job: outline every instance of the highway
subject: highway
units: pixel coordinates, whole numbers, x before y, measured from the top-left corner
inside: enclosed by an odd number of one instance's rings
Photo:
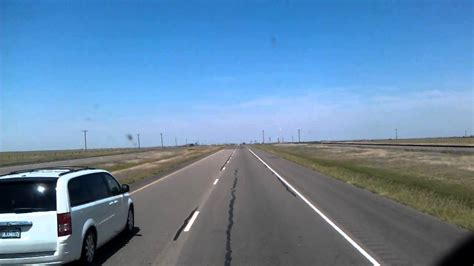
[[[434,265],[473,235],[469,232],[407,207],[345,183],[322,175],[257,149],[240,146],[217,152],[171,174],[146,184],[134,187],[131,193],[136,207],[136,232],[134,236],[120,236],[99,250],[97,263],[108,265],[360,265],[378,265],[407,264]]]

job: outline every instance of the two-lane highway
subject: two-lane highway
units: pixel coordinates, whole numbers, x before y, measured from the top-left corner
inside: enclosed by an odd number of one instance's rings
[[[363,256],[308,207],[284,184],[246,149],[237,150],[233,160],[229,164],[226,172],[221,178],[220,188],[215,190],[201,210],[200,217],[193,226],[193,230],[186,239],[177,261],[177,265],[189,265],[193,264],[202,265],[229,265],[233,263],[237,265],[257,264],[262,265],[345,265],[349,264],[360,265],[370,264],[368,260]]]
[[[176,172],[131,192],[135,207],[135,222],[138,232],[134,237],[125,241],[121,237],[117,241],[125,242],[117,247],[113,244],[105,247],[105,251],[99,251],[99,262],[109,265],[144,265],[153,264],[159,258],[169,245],[173,244],[175,236],[187,217],[198,207],[203,197],[207,193],[215,178],[221,171],[220,169],[232,152],[232,150],[222,150]]]
[[[131,238],[120,238],[100,251],[99,262],[110,265],[290,265],[366,265],[389,264],[433,264],[459,242],[469,236],[468,232],[406,207],[344,183],[324,176],[264,152],[243,147],[222,150],[168,176],[133,191],[132,196],[136,206],[136,218],[137,234]]]

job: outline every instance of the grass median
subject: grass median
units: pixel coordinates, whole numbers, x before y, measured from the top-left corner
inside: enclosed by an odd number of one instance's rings
[[[82,150],[62,150],[40,151],[11,152],[0,152],[0,167],[30,164],[48,162],[63,160],[67,160],[76,159],[96,157],[112,155],[116,155],[134,153],[146,152],[160,149],[156,148],[144,148],[140,149],[132,148],[114,148],[112,149],[90,149],[86,151]]]
[[[314,144],[316,145],[256,145],[256,147],[319,172],[326,175],[334,177],[359,187],[367,189],[378,194],[438,217],[447,222],[461,226],[474,232],[474,154],[442,151],[407,151],[399,149],[383,148],[349,147],[338,147]]]
[[[184,166],[194,161],[216,152],[222,148],[222,146],[204,146],[206,147],[183,148],[169,151],[165,153],[158,153],[155,155],[151,154],[148,156],[143,156],[139,158],[119,160],[103,164],[94,165],[94,167],[105,169],[109,171],[123,183],[131,184],[149,177],[155,176],[169,172]]]

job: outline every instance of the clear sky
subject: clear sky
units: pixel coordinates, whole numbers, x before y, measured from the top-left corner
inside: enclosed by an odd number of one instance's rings
[[[253,2],[197,1],[167,2],[153,1],[44,1],[0,0],[0,151],[77,148],[82,148],[82,129],[88,129],[89,147],[132,147],[136,142],[127,140],[126,135],[140,133],[143,146],[159,145],[159,132],[164,132],[165,144],[172,145],[176,136],[179,144],[197,141],[208,143],[260,141],[262,128],[274,141],[278,136],[289,141],[299,127],[304,140],[376,138],[394,138],[394,129],[398,127],[400,137],[446,136],[474,134],[474,72],[473,1],[263,1]]]

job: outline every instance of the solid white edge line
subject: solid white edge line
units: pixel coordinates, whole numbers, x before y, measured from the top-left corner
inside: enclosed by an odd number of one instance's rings
[[[274,170],[265,162],[257,155],[251,150],[248,147],[247,149],[259,160],[271,171],[283,182],[290,188],[308,205],[319,215],[334,229],[342,236],[355,248],[367,259],[375,266],[379,266],[381,264],[378,262],[351,238],[341,229],[333,222],[322,212],[318,209],[308,200],[290,184]]]
[[[184,230],[184,232],[188,232],[190,229],[192,225],[196,219],[199,213],[199,211],[195,211],[193,215],[187,224]]]
[[[218,153],[220,151],[218,151],[205,157],[187,166],[167,175],[140,188],[129,193],[129,195],[132,195],[148,187],[164,180],[186,169],[208,158]]]
[[[216,185],[219,180],[220,179],[216,179],[213,184],[214,185]]]

